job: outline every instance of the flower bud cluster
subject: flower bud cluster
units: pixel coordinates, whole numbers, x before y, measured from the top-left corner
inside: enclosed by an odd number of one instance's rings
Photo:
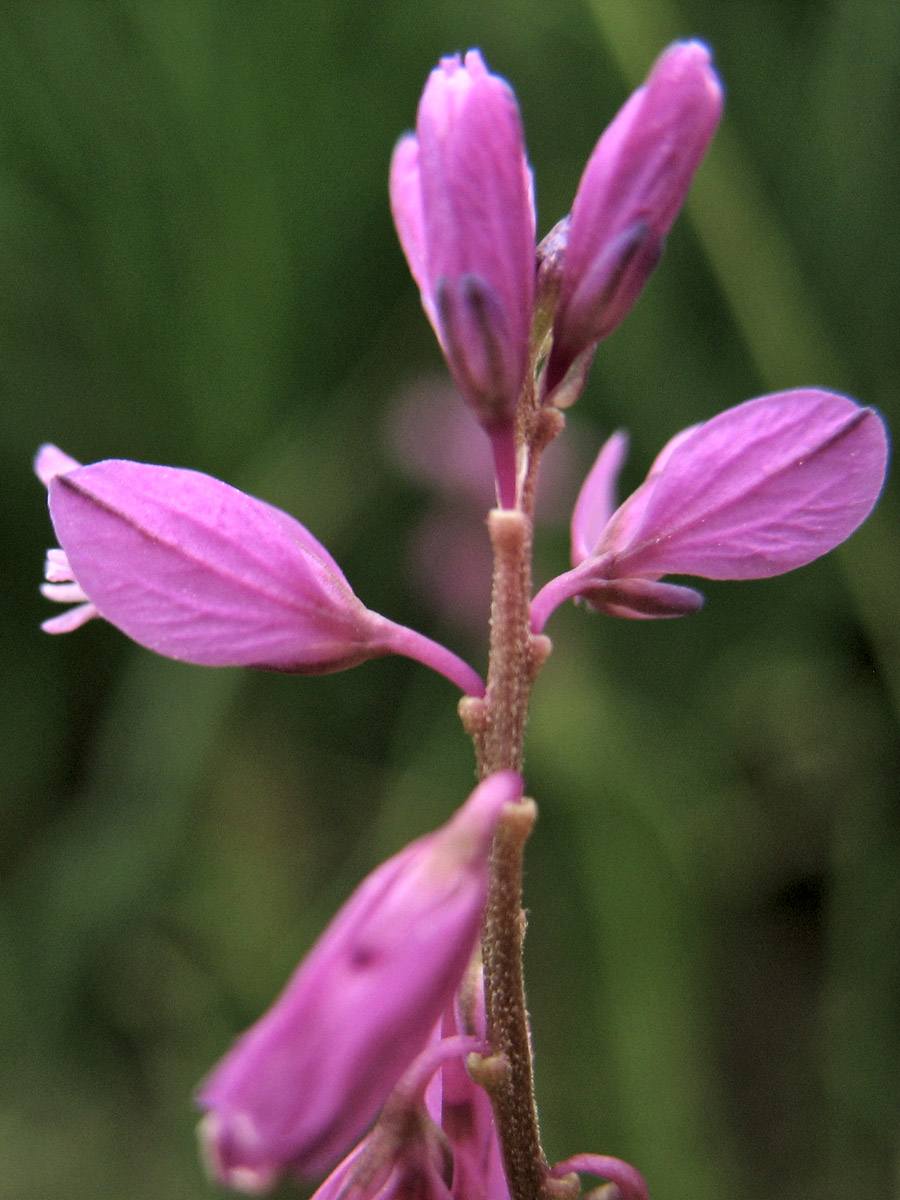
[[[595,346],[625,317],[658,260],[664,240],[721,115],[722,93],[706,47],[695,41],[670,46],[598,142],[579,185],[572,210],[536,252],[533,188],[516,101],[506,82],[489,73],[478,51],[443,59],[428,80],[420,102],[415,133],[402,139],[395,149],[390,178],[391,202],[399,237],[428,314],[460,391],[492,441],[499,502],[513,508],[524,450],[519,406],[549,325],[553,344],[539,385],[540,399],[565,407],[582,388]]]

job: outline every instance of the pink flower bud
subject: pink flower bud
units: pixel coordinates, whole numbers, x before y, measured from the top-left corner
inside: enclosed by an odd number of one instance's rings
[[[333,1165],[367,1127],[408,1066],[425,1045],[460,982],[479,935],[487,890],[491,841],[505,804],[521,800],[522,780],[510,771],[487,778],[445,827],[417,841],[376,870],[359,887],[311,951],[270,1011],[245,1033],[202,1086],[198,1102],[206,1111],[204,1138],[213,1171],[225,1183],[261,1190],[287,1169],[312,1176]]]
[[[571,521],[574,569],[549,582],[532,602],[532,628],[539,633],[552,611],[565,600],[579,595],[610,615],[633,617],[677,616],[698,610],[703,598],[690,588],[659,582],[665,574],[683,574],[730,580],[766,578],[803,566],[838,546],[865,520],[876,502],[885,478],[888,448],[885,427],[877,413],[839,395],[813,388],[765,396],[730,409],[673,437],[654,462],[646,481],[612,514],[614,481],[624,456],[625,439],[618,433],[606,444],[582,489]]]
[[[422,662],[450,678],[469,694],[483,695],[483,684],[474,671],[444,647],[368,609],[358,600],[331,554],[301,525],[285,513],[202,473],[113,459],[82,467],[53,447],[41,448],[35,470],[49,488],[50,513],[62,550],[50,552],[44,593],[50,598],[80,606],[44,624],[47,632],[68,632],[98,614],[145,647],[172,658],[207,666],[248,666],[318,675],[351,667],[369,659],[397,652]]]
[[[690,183],[721,117],[722,88],[711,65],[709,50],[700,42],[674,43],[658,59],[645,84],[632,95],[599,140],[584,171],[573,206],[562,259],[562,278],[553,329],[553,344],[543,381],[544,395],[552,396],[576,361],[617,326],[630,309],[659,258],[666,235],[682,205]]]
[[[430,76],[419,104],[416,133],[401,140],[393,155],[390,178],[391,203],[399,238],[450,368],[462,394],[491,438],[501,503],[514,504],[516,472],[514,431],[516,408],[527,368],[534,288],[535,219],[531,183],[517,103],[507,83],[487,69],[477,49],[465,55],[444,58]]]

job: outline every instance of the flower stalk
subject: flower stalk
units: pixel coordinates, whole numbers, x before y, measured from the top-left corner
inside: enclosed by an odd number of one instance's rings
[[[474,1068],[473,1074],[491,1098],[510,1194],[515,1200],[540,1200],[573,1192],[571,1184],[552,1179],[541,1143],[533,1085],[532,1048],[524,985],[523,953],[525,917],[522,907],[522,878],[524,847],[538,813],[533,801],[525,800],[499,823],[492,848],[490,882],[481,942],[488,1038],[493,1054]],[[530,632],[530,598],[532,591],[533,514],[522,509],[492,509],[487,520],[494,555],[489,666],[485,698],[464,697],[459,706],[461,718],[474,743],[479,778],[504,769],[520,770],[530,691],[537,673],[552,648],[548,638]],[[561,422],[535,422],[537,434],[530,459],[533,469],[526,478],[534,481],[541,451],[561,427]],[[525,492],[533,506],[534,483]]]
[[[495,836],[491,862],[491,878],[482,936],[487,1030],[493,1056],[475,1076],[491,1097],[503,1154],[510,1194],[518,1200],[539,1200],[547,1194],[548,1164],[541,1145],[533,1088],[532,1052],[522,967],[522,952],[525,924],[520,902],[524,846],[536,818],[536,808],[532,801],[524,801],[514,815],[502,821]]]

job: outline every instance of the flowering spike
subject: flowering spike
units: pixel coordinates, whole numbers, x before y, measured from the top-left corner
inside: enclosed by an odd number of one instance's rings
[[[540,632],[551,612],[564,600],[579,596],[611,615],[635,617],[674,616],[698,610],[703,600],[694,590],[658,582],[665,574],[688,574],[713,579],[764,579],[805,565],[843,542],[870,513],[884,482],[888,450],[886,431],[879,415],[843,396],[815,389],[801,389],[751,400],[674,436],[657,458],[645,483],[602,524],[624,448],[610,440],[585,482],[572,519],[574,569],[552,580],[532,601],[532,630]]]
[[[402,246],[450,368],[463,395],[492,439],[501,504],[512,506],[515,501],[515,414],[527,367],[534,289],[535,218],[531,183],[517,104],[508,83],[488,71],[477,49],[465,55],[444,58],[430,75],[419,105],[415,136],[407,136],[397,144],[391,166],[390,189],[393,215]]]
[[[35,464],[48,485],[51,516],[63,550],[51,552],[44,594],[57,601],[81,602],[82,606],[44,624],[49,632],[67,632],[99,614],[142,645],[172,658],[208,666],[252,666],[279,671],[318,674],[344,669],[385,654],[402,653],[436,669],[471,694],[482,695],[484,686],[476,673],[448,650],[368,609],[358,600],[333,557],[302,525],[280,510],[199,472],[110,459],[83,468],[54,447],[43,447]]]
[[[311,951],[272,1008],[237,1043],[202,1086],[198,1102],[207,1113],[202,1132],[213,1171],[224,1182],[260,1181],[266,1187],[285,1169],[312,1176],[331,1166],[365,1129],[413,1059],[421,1051],[460,982],[479,933],[487,890],[491,841],[505,805],[521,800],[522,780],[510,771],[488,776],[446,826],[415,842],[375,871],[359,887]]]
[[[630,309],[659,258],[664,240],[683,202],[692,177],[712,137],[721,115],[722,91],[707,49],[700,41],[674,43],[659,57],[645,84],[632,95],[599,140],[584,171],[573,206],[565,252],[560,296],[553,327],[553,344],[543,380],[544,395],[550,399],[582,352],[613,331]]]

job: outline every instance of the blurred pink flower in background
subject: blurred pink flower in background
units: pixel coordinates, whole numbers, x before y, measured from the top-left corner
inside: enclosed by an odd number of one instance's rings
[[[407,388],[390,413],[386,430],[388,450],[407,477],[428,489],[430,497],[410,535],[408,575],[418,590],[449,624],[482,641],[487,635],[487,619],[490,609],[492,557],[484,516],[494,502],[489,445],[476,432],[451,383],[437,377],[426,377]],[[536,524],[546,528],[566,525],[585,463],[579,454],[577,442],[557,438],[545,451],[536,508]]]

